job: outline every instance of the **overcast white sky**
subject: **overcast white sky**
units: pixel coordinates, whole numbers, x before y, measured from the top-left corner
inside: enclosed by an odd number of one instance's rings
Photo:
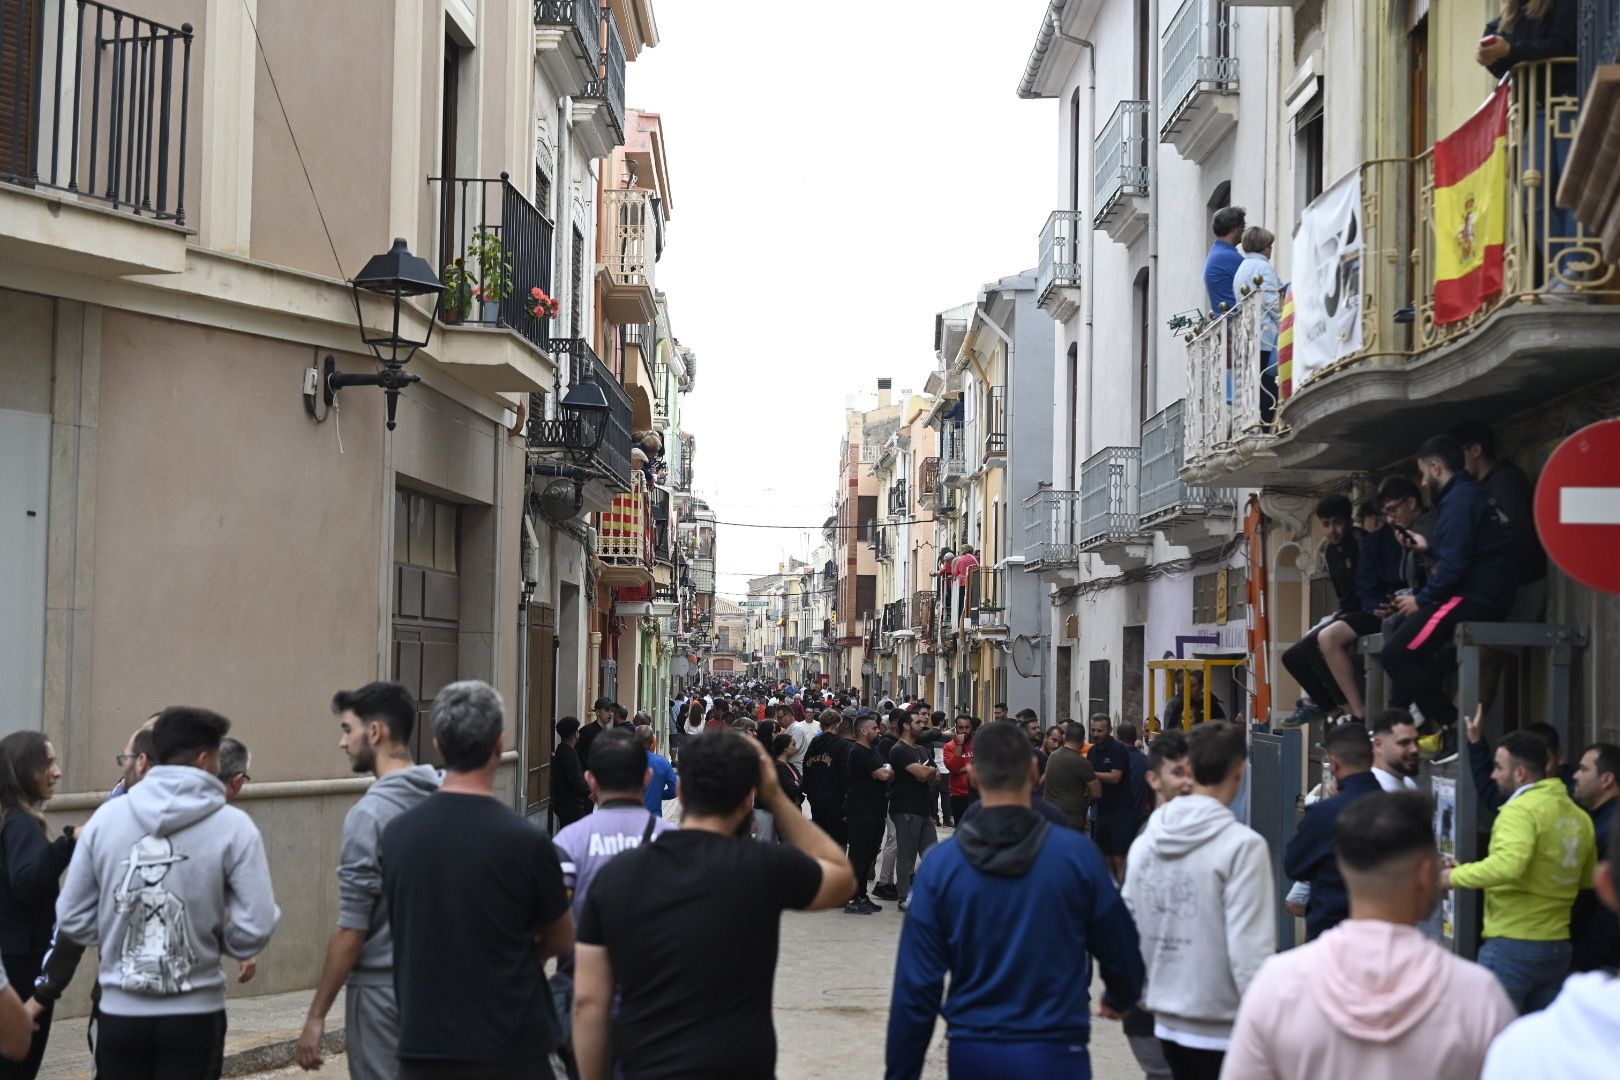
[[[669,296],[672,331],[699,356],[696,389],[683,403],[683,427],[696,435],[695,487],[723,521],[819,527],[831,508],[846,399],[874,392],[877,376],[919,391],[932,366],[933,315],[972,298],[980,285],[1034,265],[1038,234],[1056,197],[1054,102],[1019,100],[1014,92],[1037,32],[1046,0],[902,0],[873,4],[809,4],[764,0],[743,5],[704,0],[654,0],[661,42],[627,70],[627,104],[662,115],[672,188],[670,233],[657,283]],[[720,527],[717,552],[721,594],[739,600],[748,577],[773,572],[786,554],[805,555],[817,538],[814,531]]]

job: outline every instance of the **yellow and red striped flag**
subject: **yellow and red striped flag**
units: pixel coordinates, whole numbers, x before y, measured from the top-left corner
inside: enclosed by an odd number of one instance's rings
[[[1437,142],[1434,148],[1434,193],[1432,226],[1435,236],[1435,274],[1434,317],[1436,324],[1450,324],[1467,318],[1503,289],[1507,202],[1507,158],[1508,86],[1504,83],[1460,128]]]
[[[1293,393],[1293,361],[1295,310],[1293,290],[1291,284],[1285,291],[1278,333],[1278,374],[1279,398],[1286,401]]]

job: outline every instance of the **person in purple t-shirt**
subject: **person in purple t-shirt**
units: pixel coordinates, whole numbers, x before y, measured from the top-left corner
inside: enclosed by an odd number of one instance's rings
[[[594,741],[585,777],[595,800],[597,811],[565,827],[554,838],[566,888],[570,889],[573,913],[578,918],[590,886],[598,872],[616,856],[638,846],[675,827],[647,809],[644,796],[652,777],[647,749],[635,729],[616,727],[603,730]],[[570,1031],[573,993],[573,954],[560,958],[557,973],[550,981],[565,1043],[571,1043]]]

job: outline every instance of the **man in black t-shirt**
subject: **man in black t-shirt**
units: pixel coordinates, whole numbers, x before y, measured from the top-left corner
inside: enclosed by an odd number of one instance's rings
[[[781,790],[774,763],[757,741],[727,731],[695,736],[684,749],[681,783],[682,827],[615,858],[598,872],[583,904],[575,963],[574,1043],[582,1080],[607,1080],[617,1070],[637,1080],[740,1080],[774,1076],[776,1058],[772,997],[783,909],[821,910],[843,904],[855,886],[850,866],[834,841],[804,817]],[[757,843],[744,834],[756,804],[773,814],[783,845]]]
[[[855,896],[844,906],[849,914],[872,914],[882,909],[869,898],[867,887],[885,829],[889,780],[893,770],[875,748],[878,738],[878,725],[876,719],[868,715],[854,720],[856,739],[849,752],[847,760],[847,787],[844,806],[850,860],[856,880]]]
[[[889,763],[893,771],[889,801],[889,816],[894,828],[897,848],[896,883],[900,910],[907,910],[907,897],[916,861],[938,841],[932,818],[932,806],[939,774],[931,750],[918,745],[919,739],[929,728],[928,717],[898,713],[906,719],[900,724],[900,737],[890,751]]]
[[[811,807],[812,820],[843,847],[847,842],[843,805],[847,779],[843,765],[849,744],[839,736],[838,729],[842,719],[836,711],[827,709],[819,717],[821,731],[806,746],[801,787]]]
[[[503,748],[503,706],[498,692],[483,682],[454,682],[437,693],[432,712],[433,741],[448,770],[440,790],[393,819],[382,835],[383,891],[393,936],[395,989],[399,1010],[400,1080],[454,1077],[458,1080],[505,1080],[512,1077],[563,1077],[556,1051],[561,1039],[543,966],[546,959],[566,953],[573,945],[574,927],[559,861],[548,837],[493,798],[494,779]]]
[[[1131,766],[1129,748],[1114,738],[1111,718],[1107,714],[1099,713],[1091,717],[1092,744],[1087,756],[1101,785],[1102,794],[1095,807],[1096,816],[1093,837],[1106,859],[1116,882],[1122,881],[1127,854],[1138,824],[1135,809],[1130,796],[1129,777]]]

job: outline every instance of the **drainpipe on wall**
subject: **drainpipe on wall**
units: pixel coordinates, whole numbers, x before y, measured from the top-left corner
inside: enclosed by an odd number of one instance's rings
[[[1159,294],[1161,287],[1159,260],[1160,221],[1158,168],[1161,97],[1160,66],[1163,57],[1160,48],[1160,13],[1158,4],[1153,2],[1150,6],[1150,55],[1148,87],[1150,107],[1144,157],[1148,168],[1149,194],[1149,287],[1146,298],[1148,323],[1147,341],[1149,377],[1143,391],[1152,393],[1156,405],[1159,370],[1158,366],[1159,320]],[[1139,402],[1136,445],[1140,445],[1140,419],[1149,413],[1149,402]]]
[[[1078,459],[1088,456],[1091,438],[1092,362],[1094,339],[1094,273],[1095,229],[1086,231],[1086,268],[1082,283],[1085,300],[1085,336],[1083,357],[1085,366],[1086,394],[1086,407],[1083,411],[1085,437],[1077,441]],[[1088,57],[1087,101],[1088,115],[1086,134],[1087,161],[1086,182],[1094,182],[1094,163],[1096,124],[1096,82],[1095,45],[1088,40],[1071,35],[1062,30],[1059,16],[1053,12],[1052,25],[1054,35],[1064,41],[1085,49]],[[1079,460],[1070,463],[1079,477]]]
[[[1068,463],[1078,482],[1080,475],[1080,464],[1089,454],[1092,427],[1091,414],[1094,331],[1094,275],[1095,229],[1087,229],[1086,234],[1086,264],[1082,284],[1085,305],[1083,358],[1086,384],[1086,408],[1078,411],[1083,418],[1084,438],[1076,440],[1077,459]],[[1087,104],[1088,116],[1086,133],[1087,165],[1084,182],[1094,183],[1095,168],[1096,102],[1097,87],[1094,44],[1088,40],[1070,35],[1062,30],[1059,17],[1053,13],[1053,33],[1063,40],[1086,49],[1088,58]],[[1072,700],[1054,712],[1054,716],[1072,707]],[[1089,570],[1090,555],[1082,557]],[[1071,696],[1073,691],[1071,674]]]

